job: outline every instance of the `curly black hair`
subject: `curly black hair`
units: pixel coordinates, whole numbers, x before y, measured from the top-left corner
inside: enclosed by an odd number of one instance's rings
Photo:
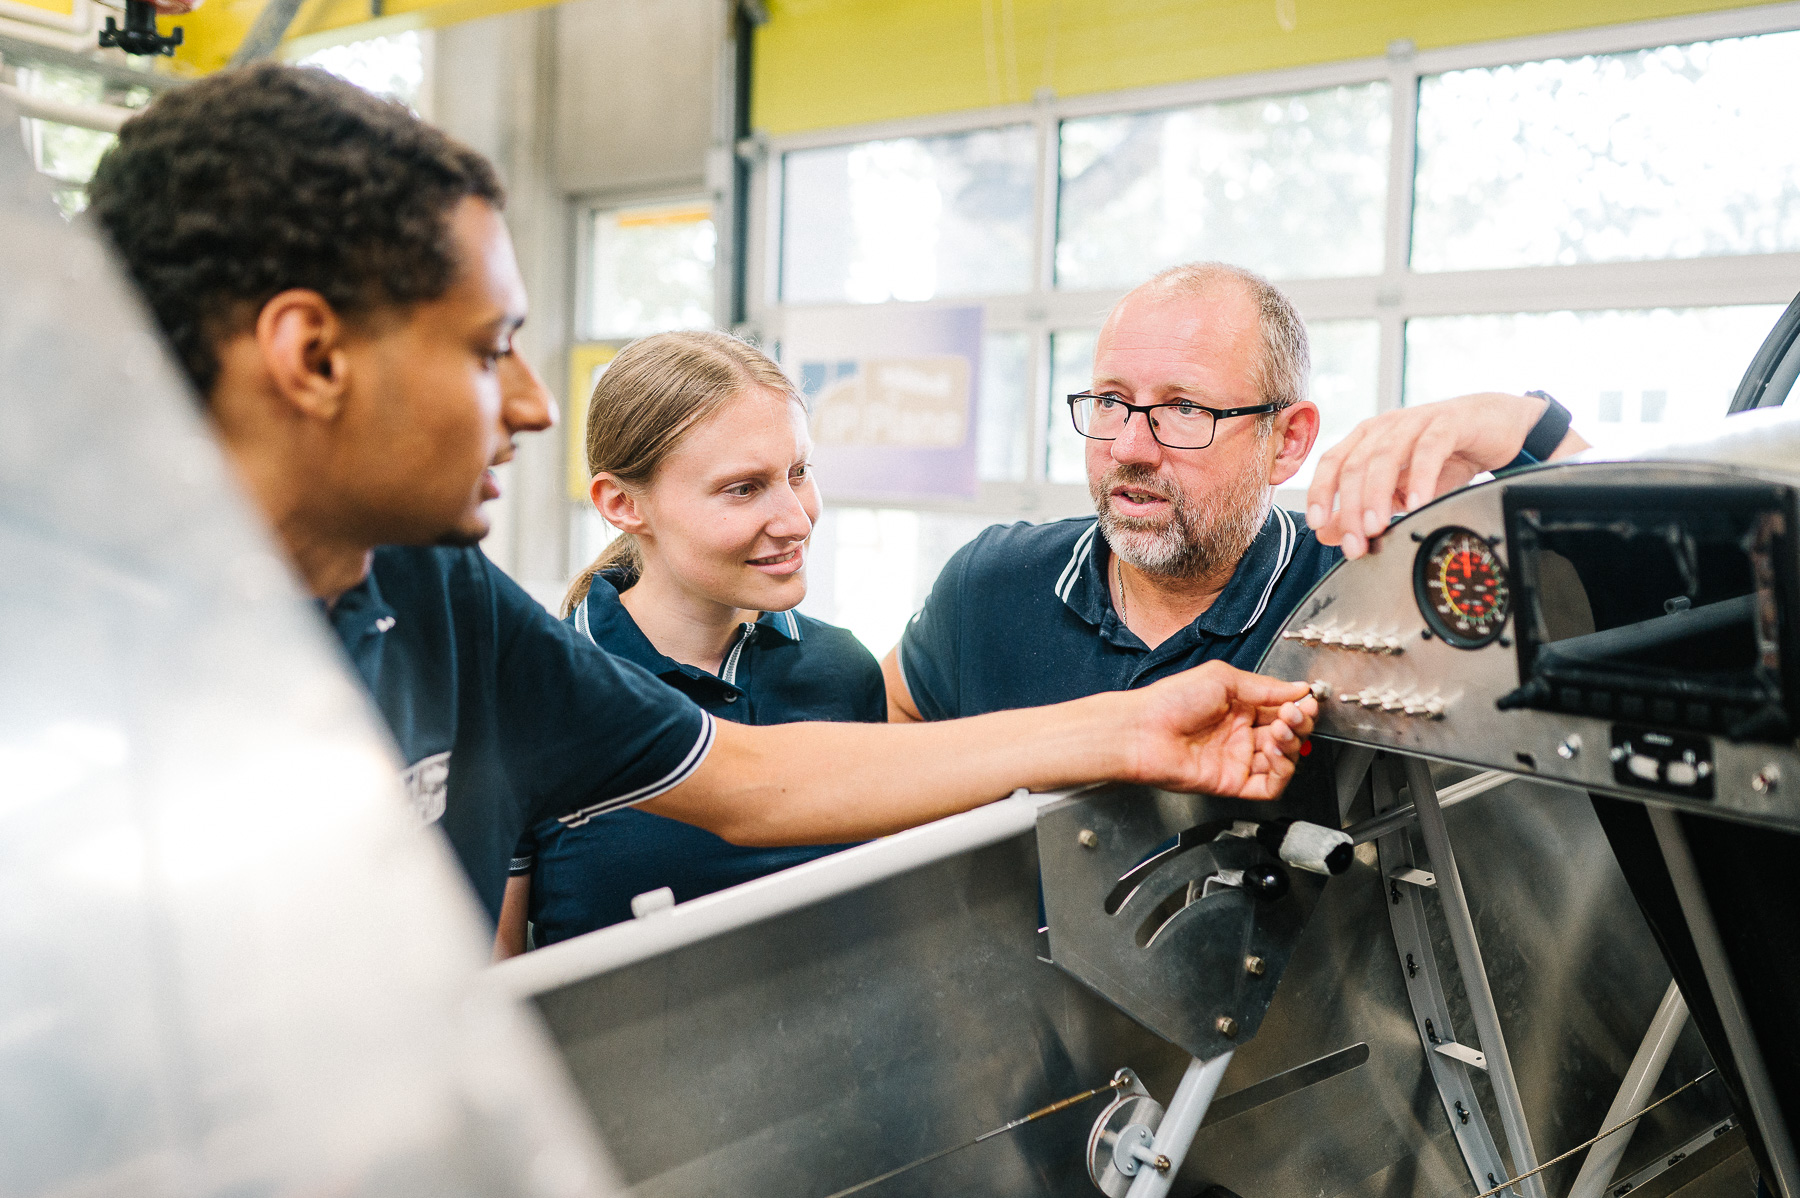
[[[114,243],[201,396],[210,397],[218,373],[217,342],[249,324],[268,299],[292,287],[315,290],[348,318],[438,297],[451,286],[459,269],[447,224],[450,211],[467,196],[502,207],[505,195],[491,163],[394,102],[382,99],[317,69],[261,64],[214,75],[164,95],[125,124],[90,184],[90,209]]]

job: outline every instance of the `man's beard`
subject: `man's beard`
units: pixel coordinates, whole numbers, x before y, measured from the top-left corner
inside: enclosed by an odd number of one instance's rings
[[[1261,529],[1271,504],[1273,488],[1267,481],[1267,466],[1260,454],[1250,454],[1239,477],[1198,504],[1142,464],[1115,464],[1090,490],[1098,513],[1099,528],[1111,548],[1123,561],[1148,574],[1171,579],[1195,579],[1229,575]],[[1117,514],[1110,501],[1112,490],[1122,486],[1145,490],[1170,502],[1170,514],[1164,519],[1143,519]]]

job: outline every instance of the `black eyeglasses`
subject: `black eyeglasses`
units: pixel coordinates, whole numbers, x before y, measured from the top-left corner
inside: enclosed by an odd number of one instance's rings
[[[1149,405],[1135,405],[1109,394],[1077,393],[1067,397],[1075,430],[1086,439],[1113,440],[1120,436],[1133,413],[1143,413],[1153,438],[1166,449],[1205,449],[1213,442],[1217,421],[1233,417],[1268,414],[1280,410],[1281,404],[1271,403],[1226,409],[1209,408],[1188,399]]]

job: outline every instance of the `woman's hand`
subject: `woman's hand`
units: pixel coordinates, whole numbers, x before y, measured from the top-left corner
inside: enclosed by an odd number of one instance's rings
[[[1170,790],[1254,799],[1278,798],[1292,776],[1305,738],[1311,732],[1319,707],[1305,683],[1289,683],[1249,673],[1215,660],[1135,691],[1121,692],[1141,707],[1131,726],[1136,736],[1130,780]]]

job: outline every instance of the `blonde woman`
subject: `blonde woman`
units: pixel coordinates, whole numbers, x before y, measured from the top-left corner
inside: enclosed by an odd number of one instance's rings
[[[723,333],[691,332],[656,335],[631,344],[607,367],[590,401],[585,444],[593,504],[620,534],[574,583],[564,603],[565,619],[598,646],[650,671],[720,718],[750,725],[820,720],[881,722],[887,718],[880,666],[848,631],[793,611],[806,594],[807,545],[820,511],[803,403],[779,368],[758,350]],[[629,918],[632,897],[667,885],[681,902],[812,859],[843,846],[756,848],[738,847],[698,827],[628,808],[576,822],[549,819],[532,828],[516,853],[500,922],[498,954],[511,955],[523,949],[525,921],[534,923],[537,943],[550,943]]]

